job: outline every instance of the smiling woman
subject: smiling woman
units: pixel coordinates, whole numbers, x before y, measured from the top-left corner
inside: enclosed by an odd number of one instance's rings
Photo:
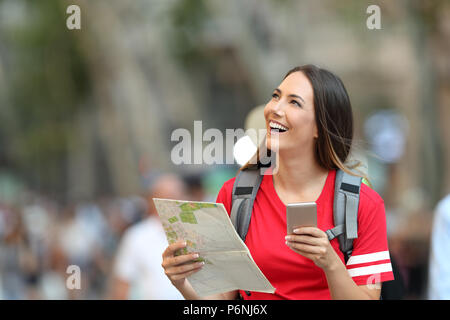
[[[387,241],[384,202],[378,194],[365,184],[351,185],[346,181],[345,185],[358,188],[359,199],[356,203],[347,199],[356,195],[346,194],[347,203],[353,203],[353,209],[357,211],[357,233],[346,233],[347,240],[352,240],[351,258],[345,257],[336,238],[328,238],[326,231],[336,228],[333,216],[336,178],[341,170],[352,176],[356,175],[347,164],[353,137],[353,119],[350,100],[341,80],[330,72],[312,65],[306,65],[290,70],[273,93],[264,110],[266,125],[266,138],[253,159],[243,166],[238,176],[225,182],[218,195],[216,202],[223,203],[228,213],[235,213],[241,206],[232,201],[238,194],[253,197],[251,217],[244,240],[255,262],[276,290],[273,294],[257,292],[231,291],[209,298],[222,299],[233,299],[239,296],[246,299],[377,299],[381,296],[379,283],[393,279]],[[193,290],[186,278],[200,269],[194,263],[188,263],[192,258],[188,256],[174,258],[173,253],[181,244],[172,244],[165,250],[163,266],[172,282],[188,300],[201,298]],[[286,235],[286,207],[288,203],[315,202],[317,206],[317,227],[298,226],[292,234]],[[250,175],[240,175],[264,167],[268,170],[260,176],[258,187],[238,187],[237,180],[249,182]],[[270,151],[269,157],[277,160],[269,166],[261,161],[265,154],[264,149]],[[340,193],[344,184],[336,184]]]
[[[313,148],[313,154],[317,163],[326,170],[339,169],[351,174],[357,173],[367,181],[370,181],[363,173],[357,170],[361,163],[357,161],[346,163],[351,149],[353,136],[353,118],[351,104],[348,94],[340,78],[332,73],[313,65],[305,65],[296,67],[288,71],[279,87],[275,89],[264,110],[264,115],[266,119],[267,137],[266,148],[271,152],[282,152],[288,150],[298,152]],[[243,166],[241,170],[258,165],[258,160],[253,159]],[[263,153],[257,152],[255,158]],[[299,149],[299,144],[304,147]]]

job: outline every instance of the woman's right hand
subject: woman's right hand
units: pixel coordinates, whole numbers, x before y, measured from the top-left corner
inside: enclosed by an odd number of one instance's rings
[[[175,256],[176,251],[186,247],[186,243],[183,241],[177,241],[176,243],[170,244],[162,254],[163,261],[162,262],[162,266],[164,269],[166,275],[175,287],[179,288],[184,285],[187,277],[197,272],[201,269],[205,262],[197,262],[193,260],[200,258],[197,253],[192,253]]]

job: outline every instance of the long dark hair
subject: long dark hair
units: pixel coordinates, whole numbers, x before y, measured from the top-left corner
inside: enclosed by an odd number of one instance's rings
[[[340,169],[350,174],[357,175],[363,177],[368,181],[367,177],[360,171],[356,169],[361,163],[355,160],[352,164],[346,163],[352,146],[353,136],[353,118],[352,109],[349,97],[344,85],[339,77],[327,70],[318,67],[314,65],[308,64],[309,65],[298,66],[288,71],[283,80],[291,74],[295,72],[302,72],[309,80],[313,88],[314,96],[314,106],[315,118],[318,131],[318,137],[316,141],[314,154],[317,162],[322,167],[329,170],[334,169]],[[261,152],[262,144],[258,149],[256,162],[254,158],[241,168],[241,170],[255,165],[260,166],[259,156],[264,153]],[[268,156],[272,152],[268,149]]]

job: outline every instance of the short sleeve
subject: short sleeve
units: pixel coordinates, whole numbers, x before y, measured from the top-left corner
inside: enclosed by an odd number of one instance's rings
[[[388,246],[385,210],[384,201],[376,192],[365,185],[361,185],[360,202],[358,216],[358,238],[354,240],[353,249],[351,256],[347,262],[346,266],[351,277],[357,285],[368,285],[392,280],[394,279]]]
[[[231,211],[232,193],[235,177],[231,179],[227,181],[226,181],[220,190],[217,196],[216,203],[222,203],[224,206],[228,214],[230,215]]]

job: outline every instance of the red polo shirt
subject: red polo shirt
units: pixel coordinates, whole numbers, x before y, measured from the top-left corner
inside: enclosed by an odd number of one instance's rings
[[[276,290],[274,294],[252,292],[249,297],[244,291],[240,291],[244,299],[331,299],[325,273],[310,260],[293,251],[285,244],[286,228],[286,207],[278,196],[274,188],[272,175],[264,175],[254,203],[251,220],[245,242],[255,262]],[[364,184],[361,185],[358,218],[358,238],[354,240],[354,247],[352,255],[346,265],[350,275],[357,285],[364,285],[387,281],[394,279],[388,249],[384,203],[381,197],[373,190]],[[333,220],[333,210],[334,190],[336,171],[330,170],[323,189],[317,201],[317,216],[318,228],[324,231],[334,227]],[[232,191],[235,177],[224,183],[218,195],[216,202],[223,204],[230,215]],[[331,244],[344,263],[344,257],[339,248],[338,239],[332,239]]]

